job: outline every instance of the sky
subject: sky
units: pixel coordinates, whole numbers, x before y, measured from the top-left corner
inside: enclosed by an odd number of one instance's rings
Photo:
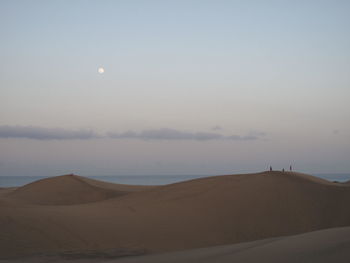
[[[350,173],[350,1],[332,0],[274,1],[232,0],[190,1],[146,1],[126,0],[122,1],[36,0],[29,1],[0,0],[0,176],[39,175],[53,176],[72,172],[81,175],[155,175],[205,174],[212,175],[266,170],[271,164],[274,169],[288,168],[291,163],[296,170],[309,173]],[[100,67],[104,68],[104,74],[97,72]]]

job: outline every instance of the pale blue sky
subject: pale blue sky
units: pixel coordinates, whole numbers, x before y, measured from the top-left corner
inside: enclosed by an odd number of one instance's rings
[[[307,172],[350,172],[350,166],[350,15],[350,1],[113,1],[12,1],[0,1],[0,175],[55,175],[67,172],[83,174],[220,174],[234,172],[262,170],[271,164],[278,168],[287,167],[291,162],[300,170]],[[99,66],[105,67],[105,74],[96,73]]]

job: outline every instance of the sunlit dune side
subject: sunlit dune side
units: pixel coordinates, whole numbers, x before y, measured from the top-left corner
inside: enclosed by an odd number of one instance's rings
[[[274,171],[250,174],[215,176],[155,187],[139,187],[110,184],[76,176],[62,176],[36,182],[20,188],[0,197],[0,223],[1,227],[0,244],[0,257],[10,257],[40,253],[54,254],[69,251],[78,251],[81,255],[88,251],[97,251],[116,250],[116,257],[120,253],[156,253],[230,244],[296,234],[333,227],[350,226],[350,187],[345,184],[334,183],[308,175],[299,173]]]

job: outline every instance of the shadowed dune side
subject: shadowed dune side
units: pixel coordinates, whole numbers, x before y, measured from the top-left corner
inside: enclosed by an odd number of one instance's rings
[[[69,205],[78,204],[101,201],[111,198],[122,196],[131,192],[139,191],[152,188],[148,186],[135,186],[116,184],[99,181],[71,174],[43,179],[18,188],[8,193],[6,197],[26,203],[48,205]]]
[[[133,251],[145,251],[149,253],[156,253],[230,244],[302,233],[322,229],[350,225],[350,186],[334,183],[307,175],[287,172],[262,172],[264,173],[218,176],[210,177],[151,188],[144,191],[135,191],[128,194],[95,202],[73,205],[41,205],[18,203],[9,198],[13,203],[0,204],[0,225],[2,226],[0,240],[0,256],[7,257],[40,253],[58,253],[66,251],[100,251],[108,249],[121,249]],[[38,191],[45,190],[38,187]]]
[[[3,187],[5,188],[0,188],[0,198],[7,195],[11,193],[17,189],[17,187]]]
[[[350,185],[350,180],[346,181],[341,184]]]

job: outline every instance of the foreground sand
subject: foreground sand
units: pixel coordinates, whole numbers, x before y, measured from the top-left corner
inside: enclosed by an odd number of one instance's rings
[[[72,257],[97,256],[115,257],[129,255],[137,255],[224,245],[296,234],[333,227],[350,226],[350,187],[346,184],[333,183],[307,175],[295,173],[265,172],[256,174],[218,176],[199,179],[159,187],[145,187],[118,185],[100,182],[73,175],[69,175],[42,180],[17,189],[0,189],[0,258],[31,257],[37,255],[51,256],[64,255]],[[333,237],[334,244],[345,247],[344,243],[349,235],[349,229],[345,228]],[[188,253],[189,257],[203,253],[217,253],[215,249],[226,251],[224,247],[206,249],[199,253],[195,251]],[[324,253],[333,251],[332,245],[326,243],[315,250],[330,246]],[[282,246],[285,239],[275,239],[271,244]],[[229,254],[239,254],[228,249]],[[161,262],[178,262],[176,261],[157,261]],[[243,243],[235,246],[245,246]]]
[[[309,263],[313,262],[322,263],[328,262],[337,263],[346,263],[350,262],[350,227],[335,228],[323,230],[292,236],[273,238],[230,245],[197,249],[186,251],[127,258],[118,260],[108,261],[105,262],[126,263],[191,263],[195,262],[200,263],[210,263],[215,262],[226,263],[239,262],[250,263],[273,262],[296,263]]]
[[[9,260],[0,260],[0,263],[44,263],[49,262],[82,263],[150,263],[210,263],[215,262],[226,263],[239,262],[250,263],[273,262],[296,263],[309,263],[313,262],[322,263],[348,263],[350,259],[350,227],[344,227],[342,228],[335,228],[306,233],[293,236],[279,237],[247,242],[231,245],[219,246],[189,250],[177,252],[140,256],[125,257],[117,259],[111,259],[86,255],[81,258],[71,258],[57,255],[55,256],[39,256],[20,258]]]

